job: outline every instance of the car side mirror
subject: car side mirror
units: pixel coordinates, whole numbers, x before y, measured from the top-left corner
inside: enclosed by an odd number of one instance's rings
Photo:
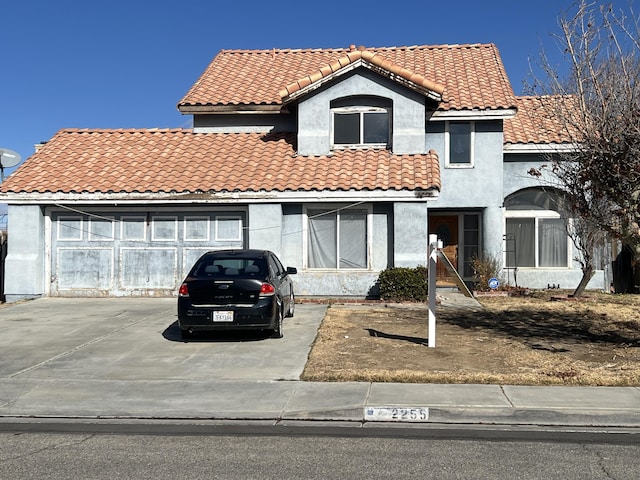
[[[297,274],[297,268],[293,267],[287,267],[286,269],[286,273],[289,274]]]

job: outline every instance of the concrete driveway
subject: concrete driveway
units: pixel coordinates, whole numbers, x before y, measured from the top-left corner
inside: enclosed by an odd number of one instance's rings
[[[461,423],[543,425],[606,425],[620,427],[640,426],[640,387],[538,387],[491,385],[455,385],[343,382],[331,383],[298,381],[326,309],[323,305],[299,305],[293,318],[285,319],[284,339],[272,339],[260,334],[218,334],[183,343],[176,325],[176,300],[164,298],[74,299],[46,298],[28,302],[0,306],[0,423],[36,419],[99,419],[256,420],[277,424],[304,420],[370,422],[366,417],[377,408],[427,408],[428,422],[457,424]]]
[[[137,380],[298,380],[326,309],[320,305],[297,305],[295,317],[285,319],[283,339],[273,339],[260,332],[236,333],[226,332],[196,337],[188,342],[182,341],[176,322],[176,298],[45,298],[0,307],[0,377],[7,379],[85,380],[126,381]]]

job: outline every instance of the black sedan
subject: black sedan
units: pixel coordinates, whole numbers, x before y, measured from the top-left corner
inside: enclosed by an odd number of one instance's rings
[[[284,268],[278,258],[272,251],[245,249],[211,251],[199,258],[179,288],[178,297],[178,322],[183,338],[187,338],[195,332],[205,331],[241,329],[270,330],[274,338],[281,338],[283,334],[283,317],[293,317],[295,305],[293,286],[290,275],[298,272],[294,267]]]

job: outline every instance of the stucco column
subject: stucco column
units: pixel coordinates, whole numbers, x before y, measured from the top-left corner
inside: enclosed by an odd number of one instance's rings
[[[504,223],[503,208],[499,206],[490,206],[485,208],[483,218],[483,240],[484,252],[489,256],[496,257],[500,262],[500,266],[503,262],[504,238],[503,240],[504,228]]]
[[[38,297],[44,295],[45,249],[45,225],[44,216],[40,207],[29,205],[24,206],[8,205],[8,250],[5,265],[5,294],[7,302],[14,302],[22,299]]]
[[[426,266],[428,255],[428,210],[426,202],[394,203],[394,243],[393,254],[395,267],[406,267],[413,268],[419,265]]]
[[[280,204],[251,204],[249,207],[248,224],[249,232],[248,236],[249,242],[248,248],[269,250],[273,251],[276,255],[281,256],[282,244],[282,233],[283,221],[282,208]]]

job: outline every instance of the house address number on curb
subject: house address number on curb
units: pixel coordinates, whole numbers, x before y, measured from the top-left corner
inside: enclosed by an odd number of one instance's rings
[[[416,423],[423,422],[427,422],[429,418],[429,409],[426,407],[364,407],[364,421],[407,422]]]

